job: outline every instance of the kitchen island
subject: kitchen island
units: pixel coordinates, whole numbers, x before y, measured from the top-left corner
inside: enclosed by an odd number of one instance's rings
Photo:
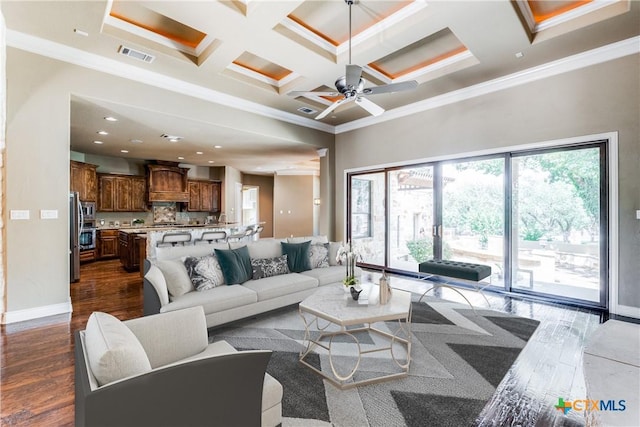
[[[160,227],[156,226],[133,228],[123,228],[119,229],[118,237],[119,249],[119,256],[124,269],[130,272],[139,270],[142,271],[143,262],[144,258],[155,259],[155,251],[158,244],[167,233],[181,233],[190,234],[190,240],[188,244],[193,244],[194,241],[202,237],[202,233],[214,231],[224,231],[229,235],[240,232],[254,226],[250,226],[234,227],[232,223],[222,225],[188,225]]]

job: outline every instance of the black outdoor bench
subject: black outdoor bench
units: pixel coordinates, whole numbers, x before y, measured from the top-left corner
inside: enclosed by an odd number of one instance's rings
[[[419,272],[429,274],[423,278],[425,280],[433,276],[442,276],[460,279],[478,283],[481,280],[491,275],[491,267],[486,265],[447,260],[440,260],[432,259],[419,264]],[[434,286],[424,292],[419,301],[424,297],[426,293],[438,286],[443,286],[452,289],[463,297],[472,308],[474,307],[465,296],[458,290],[450,285],[434,283]],[[483,296],[489,306],[491,305],[482,291],[487,285],[480,287],[474,283],[474,288]]]

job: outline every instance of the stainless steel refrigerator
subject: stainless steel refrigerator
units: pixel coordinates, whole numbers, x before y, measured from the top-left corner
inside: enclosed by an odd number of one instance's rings
[[[69,195],[69,212],[70,248],[70,281],[75,282],[79,280],[80,276],[80,244],[79,240],[82,227],[82,212],[78,192],[71,192]]]

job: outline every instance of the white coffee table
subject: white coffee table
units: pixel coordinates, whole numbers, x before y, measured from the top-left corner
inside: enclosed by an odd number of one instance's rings
[[[377,303],[378,286],[370,284],[371,290],[370,300],[376,304],[358,305],[353,302],[350,295],[344,291],[342,284],[331,284],[319,288],[317,292],[303,300],[299,305],[299,313],[304,321],[306,349],[300,353],[300,362],[340,389],[347,389],[363,385],[407,376],[411,360],[410,354],[411,350],[411,293],[394,289],[389,303],[382,305]],[[353,375],[357,372],[364,354],[388,350],[393,361],[401,371],[353,382]],[[334,336],[348,336],[357,348],[357,361],[351,372],[346,375],[339,374],[334,365],[332,350]],[[319,346],[328,352],[331,373],[324,372],[306,361],[307,356]],[[367,331],[381,336],[387,345],[364,349],[354,333],[361,331]],[[397,321],[397,329],[391,333],[373,327],[373,323]],[[398,360],[392,348],[395,343],[402,345],[406,350],[405,361]],[[312,340],[312,328],[315,322],[315,329],[322,333],[316,338]],[[330,325],[337,325],[338,331],[327,331]]]

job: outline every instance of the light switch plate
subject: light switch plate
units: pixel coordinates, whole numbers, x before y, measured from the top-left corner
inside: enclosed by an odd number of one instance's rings
[[[11,210],[10,213],[10,219],[13,220],[28,220],[30,217],[30,211],[28,210]]]
[[[640,219],[640,210],[636,210],[636,219]]]
[[[43,219],[57,219],[58,217],[58,210],[44,210],[44,209],[40,211],[40,218]]]

